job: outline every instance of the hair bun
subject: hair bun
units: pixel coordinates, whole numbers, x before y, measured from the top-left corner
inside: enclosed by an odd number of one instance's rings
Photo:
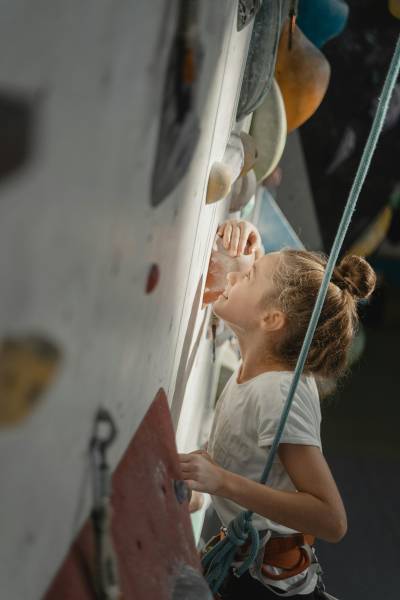
[[[356,299],[366,299],[371,295],[375,288],[376,282],[376,275],[373,269],[365,259],[356,255],[349,255],[344,257],[334,271],[333,282],[343,289],[345,289]]]

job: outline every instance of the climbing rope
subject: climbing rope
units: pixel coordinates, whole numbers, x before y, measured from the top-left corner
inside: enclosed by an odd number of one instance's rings
[[[260,484],[265,484],[268,478],[286,422],[322,309],[329,283],[356,205],[363,184],[365,179],[384,123],[394,86],[398,77],[400,66],[400,36],[399,36],[388,72],[385,80],[372,126],[360,162],[338,229],[326,267],[324,275],[294,372],[293,378],[267,462],[260,480]],[[239,578],[247,570],[254,560],[259,548],[259,539],[258,532],[251,523],[253,511],[243,511],[229,524],[226,537],[210,550],[203,558],[202,563],[207,581],[213,593],[216,593],[224,580],[238,548],[250,538],[250,544],[249,556],[239,569],[233,570]]]

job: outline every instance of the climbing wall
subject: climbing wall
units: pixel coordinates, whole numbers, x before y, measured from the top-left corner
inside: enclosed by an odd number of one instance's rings
[[[21,418],[0,426],[0,468],[3,478],[0,520],[0,589],[7,600],[35,600],[42,597],[89,513],[92,500],[88,448],[95,413],[100,406],[107,408],[115,419],[119,433],[109,455],[112,468],[120,462],[159,388],[164,388],[177,425],[191,367],[197,359],[206,378],[211,363],[204,358],[211,347],[205,336],[210,311],[201,309],[201,298],[213,235],[229,209],[224,201],[206,207],[204,200],[207,177],[212,161],[221,160],[234,119],[251,27],[236,32],[236,2],[206,0],[199,3],[198,24],[204,54],[197,93],[200,136],[190,167],[172,193],[156,208],[149,202],[168,54],[177,22],[178,3],[165,0],[109,2],[105,0],[43,0],[40,4],[22,0],[3,2],[0,32],[0,256],[2,299],[0,310],[0,338],[16,372],[28,351],[34,375],[49,353],[57,359],[57,368],[39,385],[28,383],[17,390]],[[158,265],[159,278],[152,292],[146,293],[151,265]],[[196,422],[190,442],[194,441],[201,424]],[[205,395],[199,371],[196,387]]]
[[[115,551],[118,558],[118,578],[123,598],[139,600],[171,600],[183,568],[188,566],[200,571],[200,562],[194,543],[191,524],[187,508],[187,497],[180,478],[179,462],[175,446],[175,436],[165,392],[160,389],[127,449],[114,474],[112,500],[114,518],[112,529]],[[96,598],[94,582],[96,577],[93,527],[88,519],[46,595],[44,600],[80,600]]]

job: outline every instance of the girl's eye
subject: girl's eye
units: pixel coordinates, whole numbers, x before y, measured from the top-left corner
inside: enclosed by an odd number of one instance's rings
[[[250,270],[247,274],[248,279],[250,279]]]

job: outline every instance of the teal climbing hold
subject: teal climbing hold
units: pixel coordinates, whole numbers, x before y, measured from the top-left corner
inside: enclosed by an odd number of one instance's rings
[[[302,31],[314,45],[320,48],[329,40],[339,35],[345,27],[347,22],[349,11],[348,5],[342,0],[299,0],[297,24]]]

